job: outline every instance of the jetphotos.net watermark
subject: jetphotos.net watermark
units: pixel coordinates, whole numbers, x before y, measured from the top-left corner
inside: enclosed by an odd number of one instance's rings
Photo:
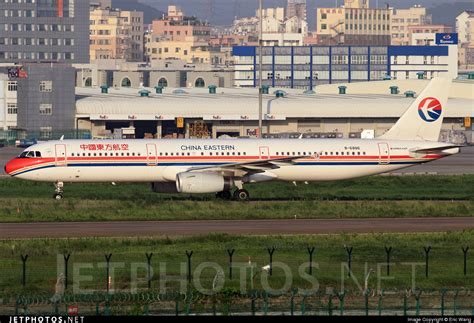
[[[185,293],[191,287],[203,294],[211,295],[221,291],[232,282],[234,288],[237,281],[240,292],[245,293],[256,289],[265,291],[269,293],[286,293],[301,285],[306,287],[302,292],[320,292],[320,283],[317,277],[328,276],[317,262],[309,262],[303,263],[296,267],[283,262],[275,262],[263,265],[252,262],[233,262],[231,266],[223,266],[215,262],[203,262],[194,264],[190,270],[188,262],[173,263],[173,267],[167,262],[160,262],[153,265],[146,262],[73,262],[68,267],[68,276],[66,281],[63,255],[58,255],[57,268],[58,277],[56,285],[56,294],[59,296],[64,293],[66,287],[75,294],[88,294],[106,290],[110,293],[117,291],[124,292],[137,293],[151,287],[163,294],[171,290]],[[369,290],[382,290],[386,283],[397,278],[394,274],[387,275],[387,263],[365,264],[363,274],[359,272],[352,272],[347,262],[341,262],[338,269],[339,286],[333,286],[334,290],[339,288],[342,293],[350,284],[351,289],[357,288],[362,292]],[[426,264],[416,262],[390,263],[390,268],[401,266],[405,268],[403,272],[409,272],[410,276],[404,285],[416,290],[416,282],[417,272],[422,272]],[[229,277],[232,269],[232,279]]]
[[[82,316],[65,317],[61,316],[10,316],[7,323],[84,323],[84,317]]]

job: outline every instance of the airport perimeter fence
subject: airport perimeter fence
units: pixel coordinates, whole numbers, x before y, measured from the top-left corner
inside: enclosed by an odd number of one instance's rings
[[[0,314],[64,314],[72,308],[78,308],[80,314],[193,315],[197,314],[244,315],[270,315],[274,314],[297,315],[346,315],[350,314],[369,315],[436,315],[449,314],[474,315],[474,295],[470,290],[474,284],[474,277],[471,267],[472,262],[467,245],[442,242],[432,246],[421,243],[410,246],[378,246],[364,240],[364,244],[337,246],[321,244],[319,248],[283,243],[264,248],[254,245],[234,249],[225,244],[217,247],[207,246],[186,250],[179,247],[171,240],[162,241],[155,255],[142,246],[155,241],[137,239],[138,247],[128,241],[118,242],[86,239],[76,241],[75,251],[68,251],[67,242],[56,249],[54,240],[37,240],[34,248],[22,246],[21,242],[4,242],[0,249]],[[119,247],[115,252],[98,253],[91,245],[101,243],[104,250]]]
[[[74,130],[70,130],[47,132],[37,132],[21,130],[0,130],[0,146],[15,146],[19,141],[23,141],[25,143],[33,143],[36,141],[40,141],[59,140],[62,136],[65,139],[91,139],[91,134],[89,130],[76,130],[72,129]]]
[[[313,292],[294,290],[288,293],[273,293],[254,291],[246,293],[227,292],[204,295],[196,292],[161,294],[153,291],[138,293],[99,293],[80,295],[66,294],[62,296],[52,295],[21,295],[0,297],[0,315],[77,315],[81,316],[92,315],[165,315],[169,316],[192,315],[244,315],[248,316],[277,315],[297,316],[312,315],[337,316],[350,315],[390,315],[403,316],[474,315],[474,306],[471,290],[386,290],[377,291],[368,289],[362,292],[346,290],[342,291],[329,290],[322,292]]]

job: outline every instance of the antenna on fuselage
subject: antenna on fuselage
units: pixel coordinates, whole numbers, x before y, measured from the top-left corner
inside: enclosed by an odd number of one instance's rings
[[[60,141],[63,141],[64,139],[64,135],[62,135],[60,139]]]

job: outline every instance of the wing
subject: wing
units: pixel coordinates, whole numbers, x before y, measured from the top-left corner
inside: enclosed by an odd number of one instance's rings
[[[261,173],[269,170],[273,170],[278,169],[282,166],[295,164],[297,160],[305,158],[318,158],[315,156],[294,156],[290,157],[274,159],[264,159],[255,161],[240,163],[231,163],[217,166],[199,167],[190,168],[187,172],[207,172],[228,174],[232,176],[243,176],[249,174]]]

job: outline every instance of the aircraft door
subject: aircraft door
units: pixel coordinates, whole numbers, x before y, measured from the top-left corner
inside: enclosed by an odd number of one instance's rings
[[[157,151],[156,144],[147,144],[147,162],[148,166],[156,166],[157,164]]]
[[[66,149],[66,145],[62,144],[58,144],[56,145],[55,146],[55,160],[56,166],[67,166],[67,160]]]
[[[390,163],[390,154],[389,145],[386,143],[380,143],[378,144],[379,150],[379,164],[384,165],[386,165]]]
[[[269,147],[259,147],[259,158],[262,160],[270,159],[270,154]]]

